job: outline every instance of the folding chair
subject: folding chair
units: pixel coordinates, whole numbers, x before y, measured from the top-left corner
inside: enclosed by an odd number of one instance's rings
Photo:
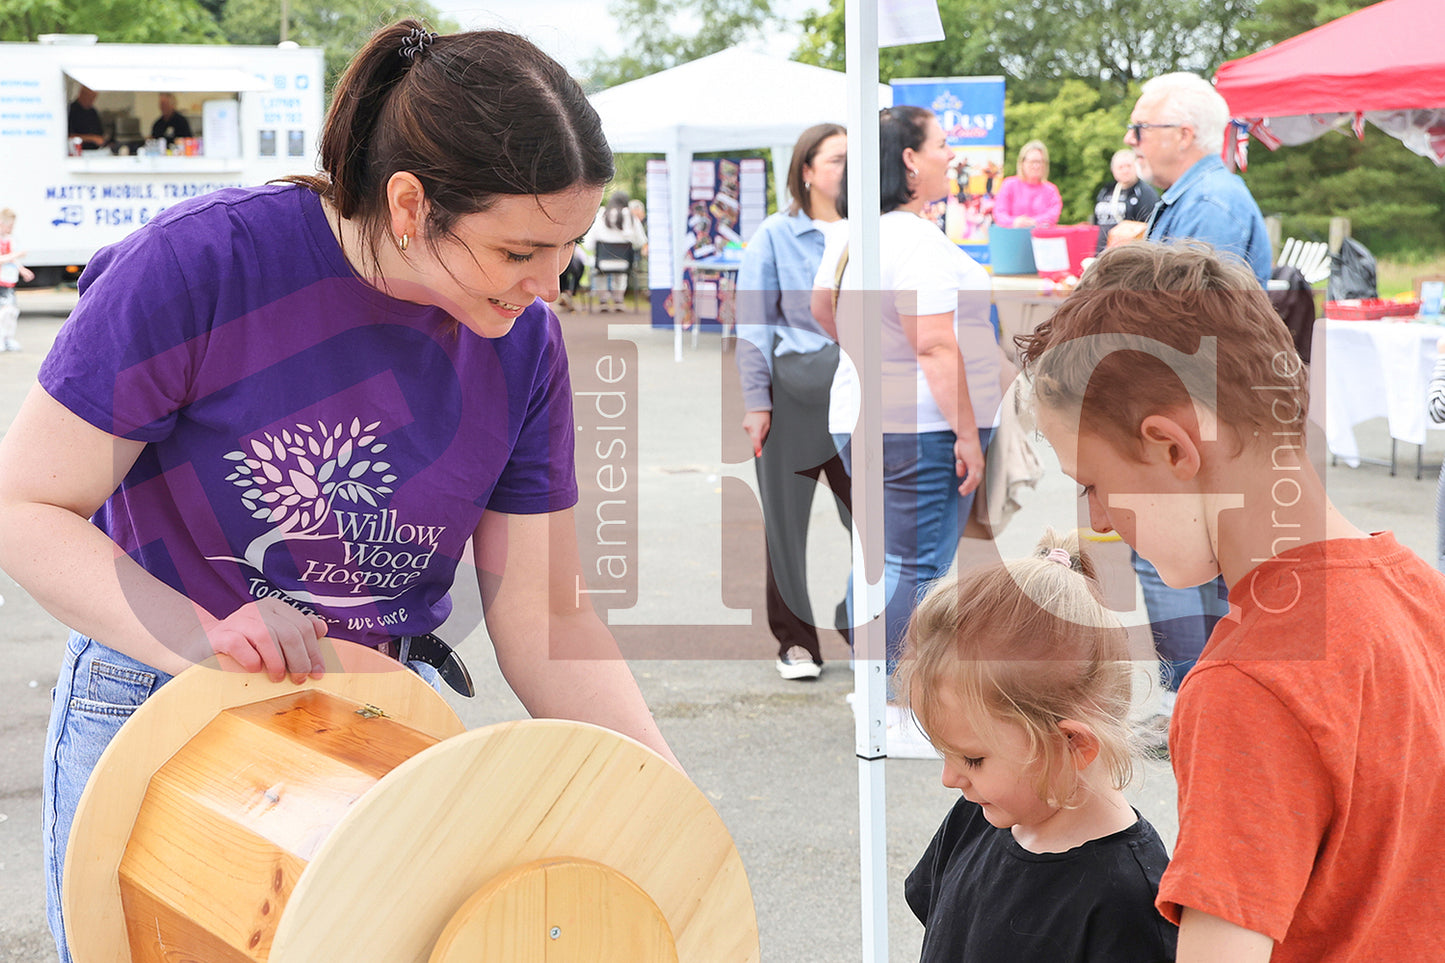
[[[1325,242],[1311,242],[1288,238],[1283,245],[1276,265],[1297,268],[1304,277],[1305,281],[1312,285],[1329,277],[1331,262],[1328,246]]]
[[[625,293],[618,295],[615,304],[618,311],[623,310],[626,285],[635,255],[634,247],[629,243],[597,241],[594,260],[590,275],[591,296],[589,300],[589,314],[597,301],[608,297],[610,293],[608,281],[621,277]],[[607,302],[602,300],[601,309],[606,310]]]

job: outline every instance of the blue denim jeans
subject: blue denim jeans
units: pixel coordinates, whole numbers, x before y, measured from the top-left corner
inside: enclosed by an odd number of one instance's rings
[[[68,837],[82,791],[99,758],[120,727],[141,704],[172,677],[78,634],[72,632],[67,643],[64,662],[55,688],[46,744],[42,824],[47,875],[47,917],[62,963],[70,963],[61,914],[61,888]]]
[[[973,501],[973,494],[959,495],[953,448],[956,437],[952,430],[911,434],[883,434],[884,564],[886,667],[890,681],[902,651],[904,635],[913,610],[933,581],[947,573],[953,562]],[[848,436],[836,436],[851,474],[851,450],[846,444]],[[979,429],[980,446],[986,451],[993,429]],[[852,585],[850,580],[848,601],[850,624],[857,624],[853,614]]]
[[[1217,622],[1229,612],[1227,589],[1221,577],[1196,587],[1177,590],[1165,584],[1152,564],[1134,552],[1132,556],[1133,566],[1140,583],[1161,667],[1161,682],[1167,690],[1175,690],[1196,662]]]
[[[70,633],[64,661],[52,698],[52,709],[47,736],[43,794],[42,826],[47,875],[47,918],[62,963],[71,963],[65,936],[61,908],[62,877],[69,834],[81,794],[102,753],[134,710],[173,677],[75,632]],[[413,661],[408,666],[439,691],[442,679],[433,666]]]

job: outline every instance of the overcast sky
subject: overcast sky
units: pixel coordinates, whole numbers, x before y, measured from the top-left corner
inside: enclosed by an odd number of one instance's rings
[[[600,51],[609,56],[622,53],[622,39],[617,36],[615,23],[608,12],[609,0],[433,0],[438,9],[456,19],[463,28],[500,27],[526,35],[546,52],[575,72],[582,60]],[[810,9],[826,6],[826,0],[774,0],[774,9],[793,20]],[[780,36],[766,48],[771,52],[787,56],[796,46],[795,36]]]

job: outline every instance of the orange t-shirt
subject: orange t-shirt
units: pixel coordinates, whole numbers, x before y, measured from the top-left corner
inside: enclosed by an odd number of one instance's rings
[[[1411,962],[1445,958],[1445,579],[1386,532],[1363,539],[1341,539],[1307,545],[1262,564],[1231,589],[1232,614],[1220,624],[1181,688],[1169,739],[1179,791],[1180,834],[1157,898],[1158,909],[1174,923],[1187,905],[1275,939],[1274,963],[1370,960]]]

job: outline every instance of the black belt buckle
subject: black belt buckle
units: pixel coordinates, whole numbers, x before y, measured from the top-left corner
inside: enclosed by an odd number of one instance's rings
[[[435,635],[414,635],[400,641],[401,659],[405,661],[415,660],[423,662],[436,668],[442,679],[457,692],[467,697],[474,697],[475,691],[469,672],[458,655],[452,647]]]

